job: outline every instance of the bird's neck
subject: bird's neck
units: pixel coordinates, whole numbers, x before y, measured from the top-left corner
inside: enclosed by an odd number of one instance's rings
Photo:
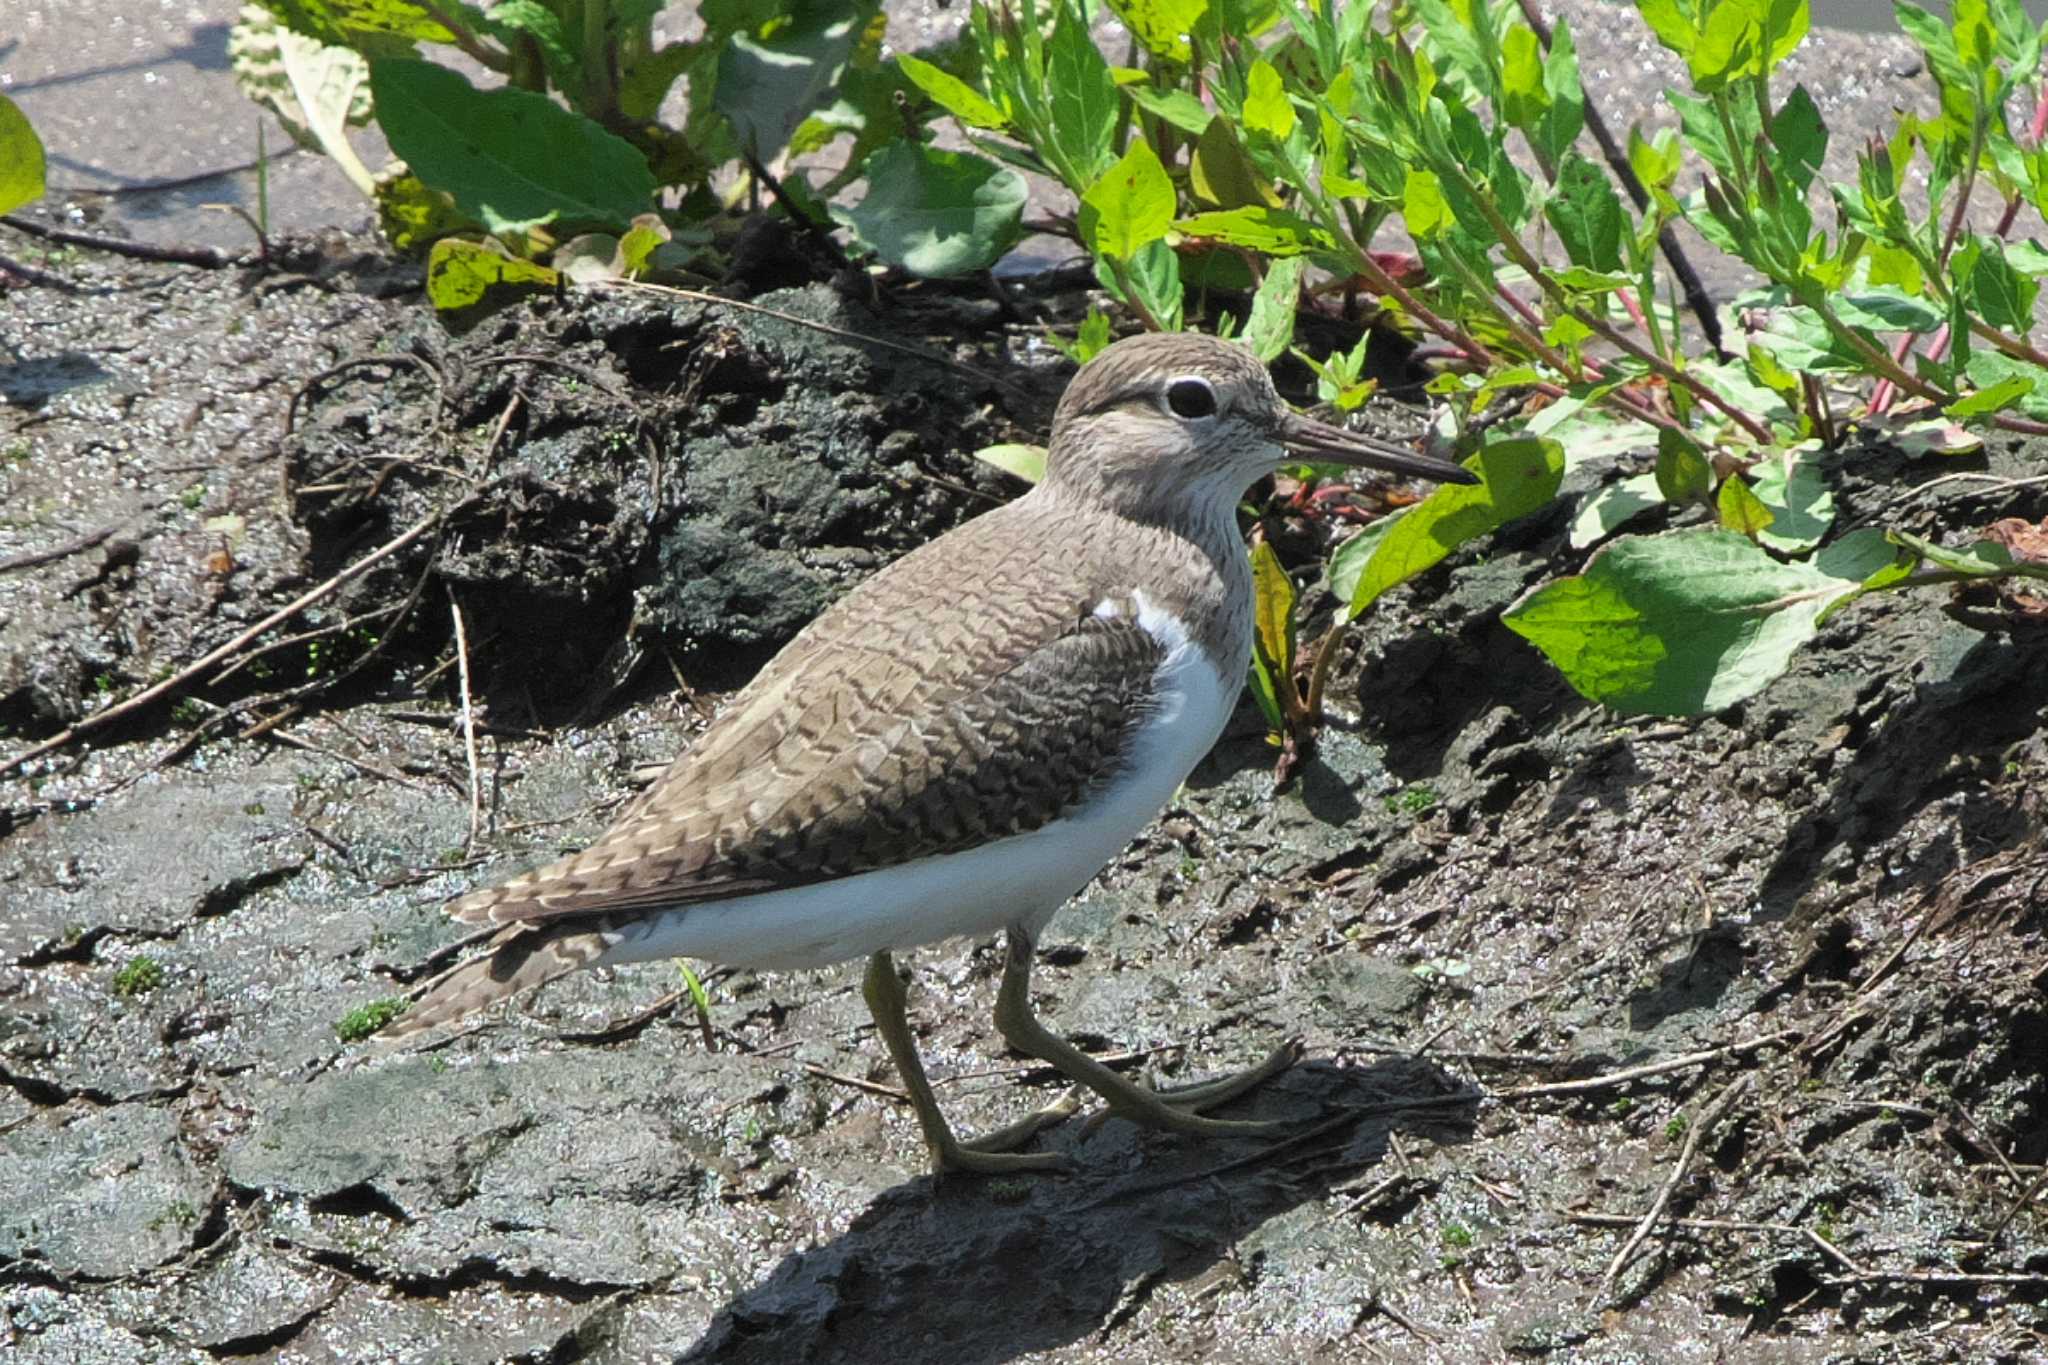
[[[1045,501],[1073,544],[1076,556],[1098,567],[1096,589],[1104,593],[1142,591],[1150,603],[1172,614],[1227,675],[1244,667],[1249,655],[1252,615],[1252,580],[1235,510],[1242,488],[1185,487],[1106,506],[1093,488],[1081,493],[1050,480],[1032,495]]]

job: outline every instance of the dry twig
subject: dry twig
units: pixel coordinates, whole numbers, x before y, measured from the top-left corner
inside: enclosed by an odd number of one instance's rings
[[[469,827],[464,851],[473,847],[479,835],[481,826],[481,788],[468,648],[464,618],[451,586],[449,596],[458,661],[461,696],[461,718],[464,734],[467,764],[469,803]]]
[[[1502,1100],[1584,1093],[1660,1075],[1796,1040],[1801,1035],[1799,1030],[1783,1030],[1752,1039],[1698,1052],[1684,1054],[1658,1062],[1572,1081],[1528,1085],[1490,1092],[1487,1099]]]
[[[1684,1143],[1669,1175],[1628,1240],[1611,1261],[1602,1279],[1600,1293],[1603,1298],[1610,1294],[1619,1275],[1662,1217],[1699,1148],[1703,1136],[1717,1125],[1753,1080],[1755,1073],[1751,1071],[1733,1080],[1688,1129]]]

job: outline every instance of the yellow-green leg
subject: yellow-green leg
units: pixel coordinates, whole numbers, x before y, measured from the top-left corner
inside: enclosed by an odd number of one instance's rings
[[[1071,1094],[1049,1107],[973,1142],[962,1142],[955,1137],[938,1106],[905,1017],[907,993],[887,950],[870,957],[864,979],[864,998],[911,1100],[937,1173],[956,1170],[990,1174],[1059,1169],[1070,1163],[1059,1153],[1018,1153],[1007,1149],[1020,1145],[1040,1130],[1069,1116],[1078,1108],[1078,1097]]]
[[[1008,931],[1006,961],[996,1008],[996,1024],[1010,1045],[1049,1064],[1102,1097],[1114,1114],[1145,1126],[1192,1135],[1222,1137],[1263,1137],[1283,1134],[1291,1129],[1287,1123],[1221,1120],[1203,1117],[1198,1111],[1245,1093],[1293,1065],[1301,1056],[1300,1044],[1290,1039],[1256,1067],[1223,1078],[1160,1092],[1127,1080],[1043,1027],[1031,1009],[1029,990],[1035,943],[1026,930],[1013,925]]]

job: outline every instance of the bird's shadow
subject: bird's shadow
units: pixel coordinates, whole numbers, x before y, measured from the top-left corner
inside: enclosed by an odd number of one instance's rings
[[[1065,1176],[917,1178],[884,1192],[836,1239],[792,1254],[721,1309],[702,1338],[678,1358],[699,1365],[826,1359],[897,1364],[911,1358],[988,1365],[1070,1344],[1100,1332],[1135,1311],[1158,1284],[1196,1278],[1225,1258],[1248,1232],[1370,1170],[1384,1157],[1394,1131],[1424,1135],[1436,1141],[1467,1141],[1476,1115],[1476,1093],[1426,1061],[1394,1057],[1360,1068],[1313,1062],[1295,1067],[1222,1116],[1285,1120],[1299,1127],[1280,1138],[1223,1142],[1145,1134],[1114,1120],[1089,1133],[1072,1121],[1044,1139],[1076,1161]]]

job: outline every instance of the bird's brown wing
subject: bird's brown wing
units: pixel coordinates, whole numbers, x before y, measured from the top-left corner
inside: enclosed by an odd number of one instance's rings
[[[877,612],[895,586],[877,579],[863,607],[864,626],[820,618],[818,637],[798,639],[675,766],[592,847],[455,902],[451,913],[470,923],[508,925],[632,912],[830,880],[960,849],[1043,826],[1075,806],[1094,786],[1119,771],[1131,737],[1150,705],[1163,647],[1128,616],[1100,617],[1077,595],[1060,604],[1017,597],[975,604],[989,610],[980,627],[932,625],[928,602]]]

